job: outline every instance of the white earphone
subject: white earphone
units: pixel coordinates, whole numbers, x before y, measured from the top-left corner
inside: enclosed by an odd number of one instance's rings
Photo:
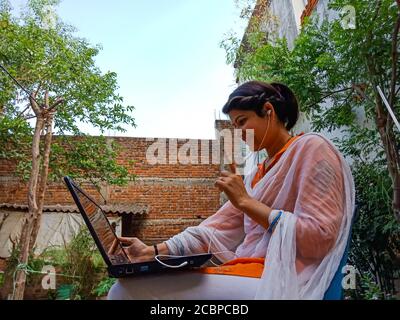
[[[271,109],[267,111],[266,114],[267,115],[269,116],[268,121],[267,129],[266,130],[263,138],[260,144],[261,145],[262,145],[264,141],[269,129],[270,123],[271,118],[270,117],[272,111]],[[259,152],[259,150],[256,151]]]
[[[170,265],[161,261],[160,258],[161,257],[179,258],[183,256],[164,255],[156,255],[155,258],[156,261],[158,262],[162,265],[166,267],[175,269],[183,267],[187,265],[188,265],[188,261],[185,261],[178,265]]]

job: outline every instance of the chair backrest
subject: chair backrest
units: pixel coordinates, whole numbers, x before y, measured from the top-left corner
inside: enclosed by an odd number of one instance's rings
[[[342,272],[343,268],[347,263],[352,234],[352,228],[355,220],[358,213],[358,207],[356,204],[353,216],[348,239],[345,251],[339,265],[338,269],[335,274],[332,280],[330,285],[325,293],[323,300],[343,300],[343,291],[342,282],[344,275]]]

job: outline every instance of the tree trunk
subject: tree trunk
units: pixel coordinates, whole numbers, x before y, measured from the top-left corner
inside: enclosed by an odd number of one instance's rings
[[[52,134],[53,114],[49,114],[46,120],[45,129],[45,139],[44,143],[43,160],[42,168],[40,176],[40,183],[38,195],[38,206],[37,215],[34,217],[33,228],[31,236],[30,247],[29,251],[32,252],[35,244],[40,226],[44,203],[44,199],[47,185],[47,181],[49,168],[50,155],[52,138]]]
[[[20,251],[18,264],[23,266],[28,263],[30,243],[34,220],[37,214],[38,207],[37,202],[37,190],[38,178],[40,167],[40,138],[44,125],[44,120],[40,114],[38,114],[32,144],[32,169],[29,181],[28,194],[28,206],[29,210],[28,215],[24,217],[19,244]],[[18,269],[16,270],[15,289],[11,298],[15,300],[22,300],[24,295],[26,280],[26,274],[24,270]]]
[[[395,134],[393,130],[393,121],[390,117],[376,88],[379,83],[379,80],[374,57],[370,56],[367,56],[366,63],[370,76],[370,80],[372,85],[375,98],[376,120],[377,128],[384,148],[387,161],[388,172],[392,182],[393,193],[392,198],[392,208],[396,219],[400,222],[400,157],[397,148],[397,144]],[[391,100],[394,105],[395,99],[395,94],[391,92]],[[385,87],[381,85],[381,89]],[[393,106],[391,106],[393,110]]]
[[[385,152],[386,156],[389,175],[392,181],[393,192],[392,201],[392,208],[396,218],[400,223],[400,165],[399,156],[397,150],[397,145],[394,132],[393,131],[393,126],[388,124],[392,122],[392,120],[388,118],[388,113],[384,111],[383,102],[378,93],[376,91],[376,104],[377,116],[376,121],[378,130]]]
[[[398,147],[393,129],[394,122],[392,118],[389,117],[386,126],[386,132],[388,136],[390,141],[392,141],[391,148],[392,158],[395,159],[394,177],[392,178],[393,184],[393,207],[394,213],[398,221],[400,222],[400,156],[398,152]],[[400,29],[400,0],[397,0],[397,3],[399,11],[397,19],[395,24],[393,33],[392,38],[392,74],[390,88],[389,101],[389,105],[395,113],[395,104],[397,99],[396,94],[396,84],[398,81],[398,74],[397,70],[398,66],[398,37]]]
[[[20,251],[18,264],[23,267],[28,263],[29,256],[32,251],[35,244],[40,224],[44,201],[44,197],[46,189],[50,156],[52,137],[52,126],[54,117],[55,109],[59,104],[63,103],[63,99],[57,98],[55,102],[51,107],[49,104],[49,94],[47,90],[45,93],[45,105],[39,106],[36,102],[35,98],[36,94],[30,97],[30,104],[37,118],[32,146],[32,169],[28,189],[28,206],[29,210],[28,214],[24,219],[19,244]],[[13,300],[23,300],[26,281],[26,274],[24,270],[16,269],[15,289],[12,296]],[[40,170],[41,159],[40,154],[40,148],[41,136],[43,129],[45,133],[42,169]],[[39,173],[41,172],[39,189],[38,191],[39,177]]]
[[[392,208],[396,218],[400,223],[400,169],[399,156],[397,152],[397,146],[394,132],[393,131],[393,126],[388,126],[387,124],[392,121],[388,117],[387,113],[382,112],[383,108],[382,101],[380,97],[376,97],[377,110],[380,110],[377,117],[377,125],[381,140],[383,144],[386,156],[389,175],[392,181],[393,192],[392,201]]]

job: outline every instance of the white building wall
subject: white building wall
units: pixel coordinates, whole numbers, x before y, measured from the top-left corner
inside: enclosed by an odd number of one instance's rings
[[[296,26],[298,31],[299,32],[301,28],[301,16],[307,4],[307,0],[291,0],[295,17]]]
[[[290,49],[293,48],[295,40],[299,34],[301,29],[301,16],[305,8],[308,1],[306,0],[272,0],[270,5],[271,13],[277,16],[279,21],[277,33],[280,37],[286,37]],[[331,21],[339,17],[339,13],[328,9],[329,0],[319,0],[312,14],[318,16],[320,21],[327,19]],[[295,134],[302,132],[310,132],[312,128],[310,122],[302,112],[295,127],[293,128],[292,133]],[[330,139],[343,136],[342,130],[340,129],[329,132],[326,130],[321,131],[321,133]],[[365,120],[362,114],[357,114],[359,121],[361,122]],[[328,100],[323,106],[327,109],[331,104]]]
[[[261,27],[263,31],[274,34],[280,38],[286,37],[289,49],[294,48],[294,42],[301,31],[301,16],[307,4],[308,0],[271,0],[268,14],[266,18],[270,20],[274,20],[274,24],[268,21],[263,25]],[[328,4],[330,0],[319,0],[312,14],[318,16],[320,21],[327,19],[331,21],[339,18],[339,13],[328,9]],[[293,135],[303,132],[307,133],[312,131],[311,124],[304,114],[300,113],[299,119],[296,125],[292,130]],[[257,161],[262,162],[266,157],[265,151],[263,151],[257,156],[250,157],[245,171],[248,172],[250,167],[253,167]],[[323,130],[320,132],[330,140],[339,137],[341,137],[345,134],[341,131],[344,129],[340,129],[330,132]],[[357,110],[357,121],[365,125],[365,116],[363,111]],[[323,105],[325,108],[329,108],[331,104],[328,99]],[[351,163],[351,158],[347,160]]]
[[[296,14],[297,14],[293,5],[293,1],[304,1],[302,0],[272,0],[269,8],[270,14],[276,18],[276,30],[272,30],[272,32],[276,32],[276,36],[279,38],[286,38],[288,43],[289,48],[293,48],[294,41],[298,34],[298,30]]]
[[[41,225],[39,230],[35,247],[35,253],[38,254],[42,253],[46,248],[53,247],[63,248],[78,232],[84,224],[81,214],[75,213],[45,212],[42,216]],[[4,259],[10,257],[12,249],[12,243],[10,238],[14,240],[20,235],[24,215],[26,215],[26,212],[5,211],[0,211],[0,221],[3,221],[0,234],[0,258]],[[119,237],[121,234],[121,217],[108,217],[109,221],[116,224],[116,233]]]
[[[326,19],[328,19],[328,21],[331,21],[335,19],[339,18],[339,14],[337,11],[331,10],[328,9],[328,4],[330,0],[319,0],[313,12],[313,14],[317,15],[321,20]]]

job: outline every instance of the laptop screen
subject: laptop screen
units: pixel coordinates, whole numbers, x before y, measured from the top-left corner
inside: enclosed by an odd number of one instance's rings
[[[91,199],[83,192],[73,184],[72,185],[75,191],[84,210],[82,214],[86,214],[87,217],[95,233],[105,252],[109,258],[112,264],[117,264],[130,263],[129,259],[124,251],[120,242],[117,238],[114,231],[111,226],[103,210]]]

